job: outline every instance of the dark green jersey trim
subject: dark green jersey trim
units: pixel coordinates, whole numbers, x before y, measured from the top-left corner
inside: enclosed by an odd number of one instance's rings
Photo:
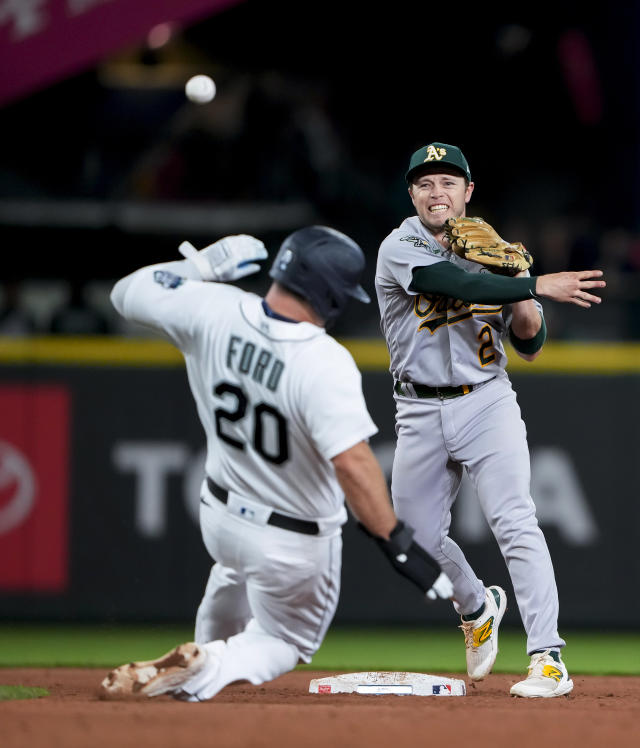
[[[510,340],[514,348],[518,351],[525,354],[534,354],[543,347],[547,334],[546,324],[543,316],[541,315],[541,327],[534,337],[529,339],[522,339],[516,336],[511,327],[509,327],[509,334]]]
[[[536,277],[513,278],[489,273],[470,273],[445,260],[432,265],[413,268],[413,279],[409,289],[423,294],[434,294],[461,300],[469,303],[492,304],[507,304],[534,298]]]

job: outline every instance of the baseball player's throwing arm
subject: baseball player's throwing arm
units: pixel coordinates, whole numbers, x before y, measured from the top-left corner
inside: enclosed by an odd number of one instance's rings
[[[360,528],[375,541],[397,571],[419,587],[431,601],[438,598],[448,599],[453,596],[453,587],[448,577],[442,572],[438,563],[419,545],[413,540],[414,530],[397,519],[389,498],[385,479],[379,464],[366,442],[361,442],[333,458],[336,475],[345,494],[347,503],[359,523]]]
[[[445,241],[455,254],[471,262],[480,264],[491,272],[511,277],[521,277],[533,264],[532,256],[521,243],[509,243],[502,239],[491,225],[481,218],[463,216],[447,220],[444,227]],[[600,270],[591,271],[567,272],[540,276],[534,280],[533,290],[536,296],[546,297],[560,302],[571,303],[588,308],[593,303],[600,303],[600,298],[589,293],[589,289],[604,287],[605,283],[594,279],[603,276]]]
[[[601,270],[592,270],[560,273],[529,277],[508,277],[491,274],[470,273],[446,261],[427,266],[414,268],[410,289],[421,293],[436,294],[453,298],[459,298],[471,303],[512,303],[539,296],[588,308],[593,303],[600,303],[601,299],[588,292],[593,289],[606,287],[605,281],[600,279],[603,274]]]

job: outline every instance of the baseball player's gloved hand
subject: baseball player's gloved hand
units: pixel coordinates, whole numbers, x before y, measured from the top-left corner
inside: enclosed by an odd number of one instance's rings
[[[237,280],[256,272],[260,269],[257,261],[264,260],[268,255],[265,246],[261,241],[249,235],[232,235],[224,238],[198,251],[189,241],[182,242],[179,248],[180,253],[196,266],[203,280],[220,282]]]
[[[418,544],[413,539],[414,529],[399,520],[388,540],[372,534],[361,522],[357,524],[364,533],[375,540],[396,571],[407,578],[422,590],[428,599],[434,600],[438,598],[451,599],[454,592],[452,583],[446,574],[442,572],[438,562]]]
[[[502,239],[489,223],[478,217],[460,217],[447,219],[444,229],[451,249],[459,256],[467,260],[486,266],[492,272],[513,277],[519,272],[529,269],[533,263],[533,257],[520,242],[510,243]]]

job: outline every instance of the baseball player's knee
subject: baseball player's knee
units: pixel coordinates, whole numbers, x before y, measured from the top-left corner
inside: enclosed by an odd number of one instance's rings
[[[504,556],[512,555],[516,549],[520,548],[528,550],[532,548],[541,541],[544,542],[544,537],[538,525],[534,514],[519,521],[510,519],[501,520],[492,530]]]
[[[446,535],[442,535],[438,533],[417,537],[416,535],[416,541],[441,565],[449,561],[450,556],[447,550],[450,541]]]
[[[446,535],[434,529],[433,527],[427,528],[420,527],[415,533],[415,541],[425,550],[437,560],[439,556],[443,556],[443,548]],[[415,528],[415,524],[412,526]]]
[[[529,494],[529,483],[516,480],[510,481],[506,477],[502,486],[478,484],[477,489],[485,516],[494,534],[500,535],[521,528],[536,526],[535,506]],[[504,486],[508,486],[508,494],[505,490]]]

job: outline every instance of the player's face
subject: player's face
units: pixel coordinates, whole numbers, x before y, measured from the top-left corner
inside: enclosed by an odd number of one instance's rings
[[[465,178],[453,170],[448,171],[444,168],[435,172],[429,171],[418,176],[409,187],[409,193],[421,221],[436,237],[442,235],[445,222],[448,218],[461,216],[465,215],[466,204],[470,201],[474,186],[473,182],[467,183]]]

